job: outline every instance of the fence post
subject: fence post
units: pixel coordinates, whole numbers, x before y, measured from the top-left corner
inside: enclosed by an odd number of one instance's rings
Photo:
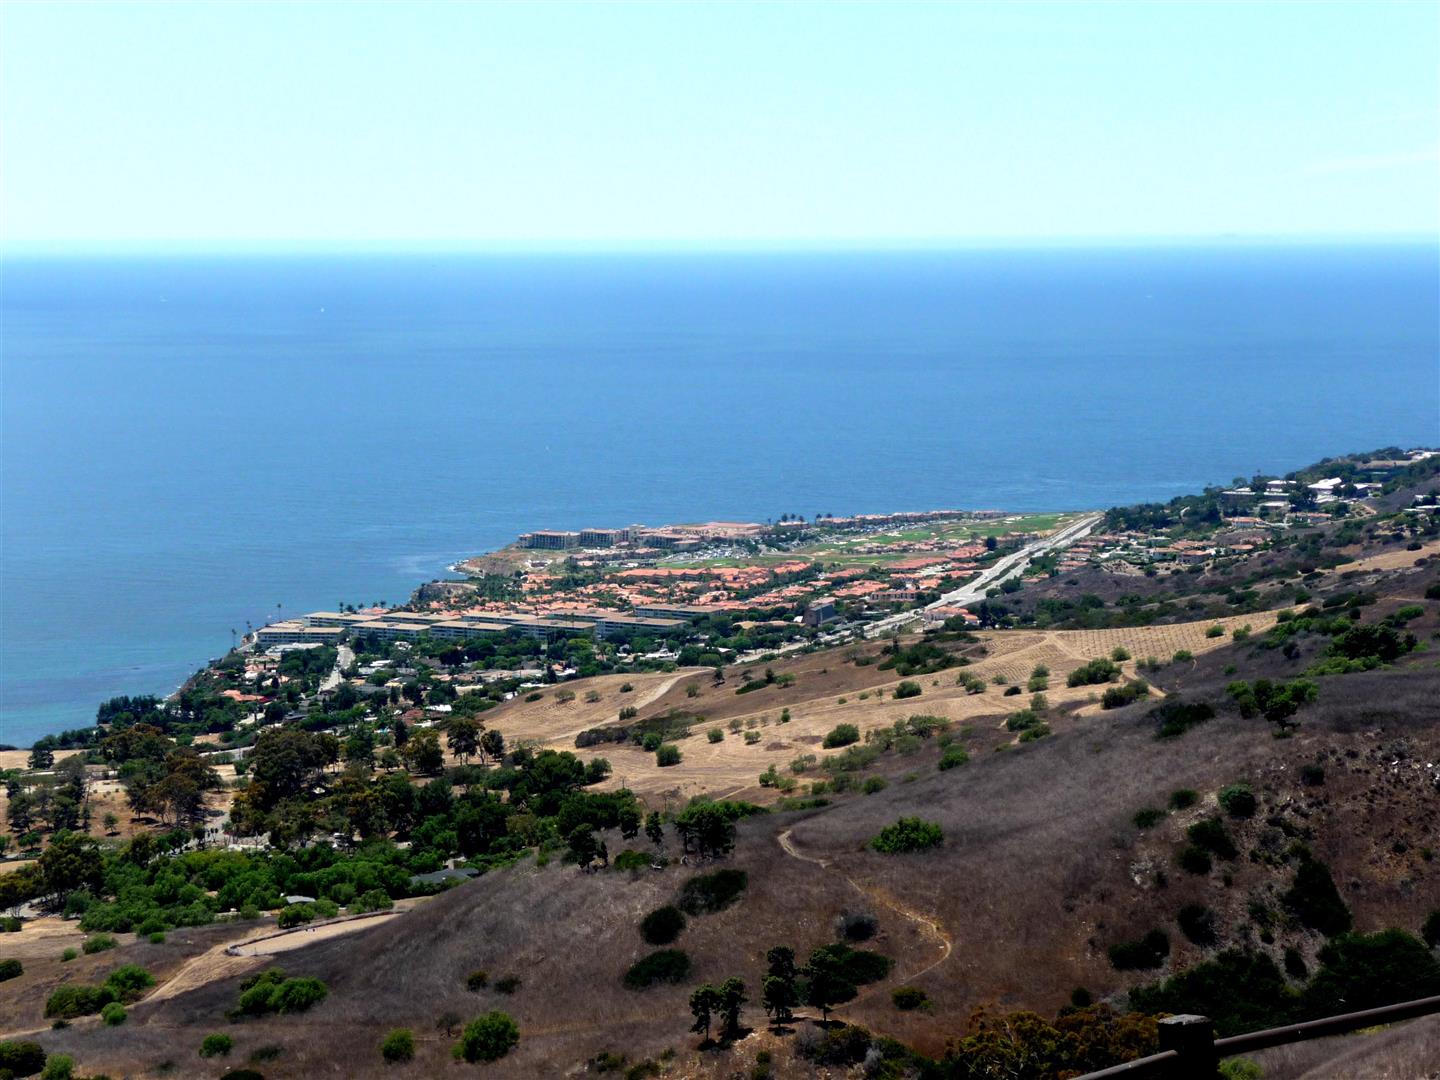
[[[1159,1047],[1161,1051],[1174,1051],[1178,1056],[1173,1071],[1168,1074],[1178,1080],[1214,1080],[1218,1070],[1219,1058],[1215,1047],[1213,1024],[1208,1017],[1190,1014],[1182,1014],[1163,1019],[1158,1022]]]

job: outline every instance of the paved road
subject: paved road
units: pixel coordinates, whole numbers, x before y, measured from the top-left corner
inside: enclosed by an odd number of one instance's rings
[[[1023,573],[1034,559],[1065,547],[1091,532],[1103,520],[1103,515],[1093,513],[1048,536],[1036,540],[1016,552],[1002,558],[985,570],[971,583],[942,596],[936,601],[927,605],[927,609],[945,606],[968,606],[985,598],[987,590]],[[866,628],[866,637],[883,636],[921,617],[919,610],[890,616]]]
[[[355,662],[355,654],[348,645],[340,644],[337,650],[337,657],[335,666],[318,687],[322,691],[329,691],[338,687],[343,680],[343,671]]]

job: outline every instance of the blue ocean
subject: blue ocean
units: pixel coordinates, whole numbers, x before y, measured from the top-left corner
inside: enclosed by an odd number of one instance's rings
[[[837,254],[7,259],[0,264],[0,358],[3,362],[3,548],[0,552],[0,742],[25,745],[47,732],[91,723],[98,701],[119,693],[167,693],[252,624],[342,602],[398,601],[457,558],[501,545],[523,529],[940,507],[1081,508],[1163,498],[1259,470],[1284,471],[1334,452],[1440,442],[1440,271],[1434,246],[1217,246]]]

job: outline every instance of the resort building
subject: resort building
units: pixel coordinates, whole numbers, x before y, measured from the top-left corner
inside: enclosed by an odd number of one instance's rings
[[[571,531],[543,530],[520,535],[519,540],[521,546],[534,549],[555,550],[568,550],[581,546],[580,533]]]
[[[308,644],[330,645],[336,643],[344,630],[338,628],[319,626],[310,626],[298,620],[286,620],[262,627],[255,632],[256,643],[263,648],[279,645]]]

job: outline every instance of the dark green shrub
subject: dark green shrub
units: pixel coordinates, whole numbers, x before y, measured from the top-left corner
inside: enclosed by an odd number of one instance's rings
[[[223,1074],[220,1080],[265,1080],[265,1076],[257,1071],[246,1068],[233,1070]]]
[[[692,877],[682,886],[677,906],[690,916],[720,911],[734,903],[748,885],[748,876],[744,870],[724,869]]]
[[[1343,934],[1326,943],[1319,952],[1320,967],[1304,992],[1305,1011],[1314,1017],[1363,1010],[1414,999],[1440,995],[1440,962],[1420,940],[1398,929],[1391,929],[1372,934]]]
[[[269,1012],[290,1013],[305,1011],[324,1000],[329,990],[321,980],[310,978],[286,978],[281,968],[270,968],[241,982],[237,1010],[240,1015],[262,1015]]]
[[[843,912],[836,920],[836,936],[847,941],[864,941],[872,939],[878,931],[879,925],[875,915],[867,911]]]
[[[1250,788],[1243,784],[1235,784],[1223,788],[1218,794],[1219,805],[1233,818],[1251,818],[1257,809],[1257,800]]]
[[[922,689],[919,683],[910,680],[906,680],[899,683],[893,692],[894,699],[903,699],[916,697],[922,695]]]
[[[1022,732],[1033,728],[1041,723],[1040,717],[1034,710],[1027,708],[1018,711],[1007,718],[1006,723],[1007,730],[1014,732]]]
[[[1213,912],[1202,904],[1189,904],[1181,908],[1177,916],[1177,922],[1184,935],[1194,944],[1204,947],[1214,945],[1217,939]]]
[[[1320,764],[1308,764],[1301,767],[1299,775],[1302,783],[1308,786],[1322,786],[1325,782],[1325,769]]]
[[[612,868],[617,871],[636,871],[648,868],[652,865],[652,857],[644,852],[631,849],[626,849],[612,860]]]
[[[46,1062],[46,1053],[40,1045],[34,1042],[14,1041],[2,1041],[0,1045],[0,1072],[6,1072],[15,1077],[27,1077],[40,1072]]]
[[[1103,692],[1101,703],[1103,709],[1110,709],[1124,707],[1150,694],[1149,687],[1142,679],[1120,686],[1110,686]]]
[[[1302,955],[1295,947],[1287,947],[1284,952],[1283,959],[1284,969],[1287,975],[1293,978],[1302,980],[1308,977],[1308,968]]]
[[[1165,811],[1147,807],[1137,811],[1132,820],[1136,827],[1142,829],[1151,828],[1165,818]]]
[[[869,844],[875,851],[887,854],[897,854],[921,851],[943,844],[943,832],[939,824],[914,817],[902,817],[893,824],[884,828]]]
[[[622,981],[624,986],[633,990],[643,990],[658,982],[679,983],[689,974],[691,964],[688,955],[680,949],[665,949],[650,953],[638,961],[627,970]]]
[[[1440,907],[1429,912],[1422,925],[1421,932],[1423,940],[1429,947],[1434,948],[1440,945]]]
[[[97,934],[84,941],[82,945],[82,950],[87,956],[115,948],[118,943],[114,937],[108,934]]]
[[[89,986],[81,984],[68,984],[56,988],[47,999],[44,1014],[47,1018],[54,1017],[70,1019],[99,1012],[104,1006],[116,1000],[118,995],[107,986]]]
[[[1191,789],[1179,789],[1171,793],[1169,800],[1169,805],[1172,810],[1183,810],[1195,805],[1199,799],[1199,793]]]
[[[857,742],[861,736],[857,725],[847,723],[843,723],[838,725],[825,735],[822,745],[826,748],[836,748],[846,746]]]
[[[472,992],[478,992],[488,987],[489,983],[488,973],[483,970],[478,970],[471,973],[466,980],[466,989]]]
[[[155,985],[155,980],[148,971],[134,964],[126,964],[112,971],[106,980],[105,986],[113,992],[120,1001],[134,1001],[147,989]]]
[[[871,1036],[863,1028],[847,1025],[840,1025],[827,1029],[819,1040],[804,1042],[797,1046],[798,1054],[818,1064],[841,1067],[862,1064],[872,1044]]]
[[[498,1011],[493,1011],[478,1018],[467,1025],[453,1051],[454,1058],[472,1063],[494,1061],[503,1057],[519,1042],[520,1034],[518,1026],[508,1014]]]
[[[658,746],[655,752],[657,767],[667,767],[677,765],[682,761],[682,753],[678,745],[666,743]]]
[[[1302,857],[1291,886],[1280,898],[1288,912],[1305,926],[1332,937],[1350,930],[1353,920],[1350,911],[1339,894],[1328,868],[1307,853]]]
[[[103,1007],[100,1014],[103,1022],[108,1026],[118,1026],[124,1023],[127,1017],[127,1011],[119,1001],[112,1001]]]
[[[230,1035],[221,1033],[213,1033],[203,1038],[199,1051],[199,1056],[207,1058],[228,1056],[234,1045],[233,1039]]]
[[[859,985],[863,985],[883,980],[889,973],[892,963],[888,957],[870,950],[856,949],[841,945],[828,946],[831,951],[845,950],[839,956],[843,977],[849,982]]]
[[[1193,845],[1223,860],[1233,860],[1238,853],[1236,848],[1223,823],[1218,818],[1206,818],[1191,825],[1187,830],[1187,837]]]
[[[1151,931],[1138,940],[1111,945],[1107,951],[1112,966],[1119,970],[1138,970],[1155,968],[1163,964],[1170,951],[1169,936],[1157,929]]]
[[[322,981],[312,978],[291,978],[285,980],[276,987],[271,999],[271,1010],[280,1013],[295,1013],[305,1011],[324,1000],[328,995],[328,989]]]
[[[1204,850],[1193,845],[1183,848],[1178,857],[1178,863],[1182,869],[1192,874],[1203,875],[1210,873],[1212,866],[1211,856]]]
[[[952,745],[945,749],[939,761],[937,766],[940,771],[946,771],[967,764],[970,759],[968,753],[962,746]]]
[[[14,959],[0,960],[0,982],[6,981],[18,977],[23,974],[23,966],[20,960]]]
[[[494,989],[499,993],[506,995],[512,995],[519,989],[522,984],[521,980],[518,976],[511,974],[507,974],[496,980],[494,984]]]
[[[1109,659],[1097,658],[1073,670],[1067,677],[1067,686],[1072,687],[1100,684],[1113,681],[1120,676],[1120,668]]]
[[[674,905],[664,905],[645,916],[640,925],[641,934],[646,942],[653,945],[665,945],[674,941],[685,927],[686,921],[684,914]]]
[[[314,907],[307,903],[299,903],[286,906],[277,916],[277,928],[282,929],[290,929],[313,921],[316,915]]]
[[[390,1031],[380,1045],[380,1052],[383,1059],[388,1063],[398,1063],[407,1062],[413,1059],[415,1050],[415,1043],[413,1033],[408,1029],[401,1028]]]
[[[392,909],[394,905],[392,898],[382,889],[371,889],[363,893],[349,905],[349,909],[352,913],[359,914]]]
[[[1175,697],[1170,697],[1144,715],[1155,724],[1155,739],[1175,739],[1208,720],[1214,720],[1216,710],[1202,701],[1182,701]]]
[[[905,1011],[909,1011],[925,1007],[929,1000],[925,991],[915,987],[903,986],[892,991],[892,1002],[896,1008]]]
[[[237,1007],[238,1013],[246,1015],[260,1015],[270,1011],[270,1000],[275,988],[285,979],[282,969],[270,968],[247,978],[240,983]]]
[[[1268,955],[1231,949],[1222,952],[1212,960],[1195,965],[1162,982],[1132,989],[1129,994],[1129,1007],[1134,1013],[1191,1013],[1207,1016],[1214,1022],[1217,1035],[1227,1037],[1245,1032],[1288,1024],[1297,1018],[1298,995],[1288,987],[1279,969]]]
[[[874,776],[866,779],[863,784],[861,789],[864,794],[869,795],[877,793],[885,789],[889,785],[884,777]]]

